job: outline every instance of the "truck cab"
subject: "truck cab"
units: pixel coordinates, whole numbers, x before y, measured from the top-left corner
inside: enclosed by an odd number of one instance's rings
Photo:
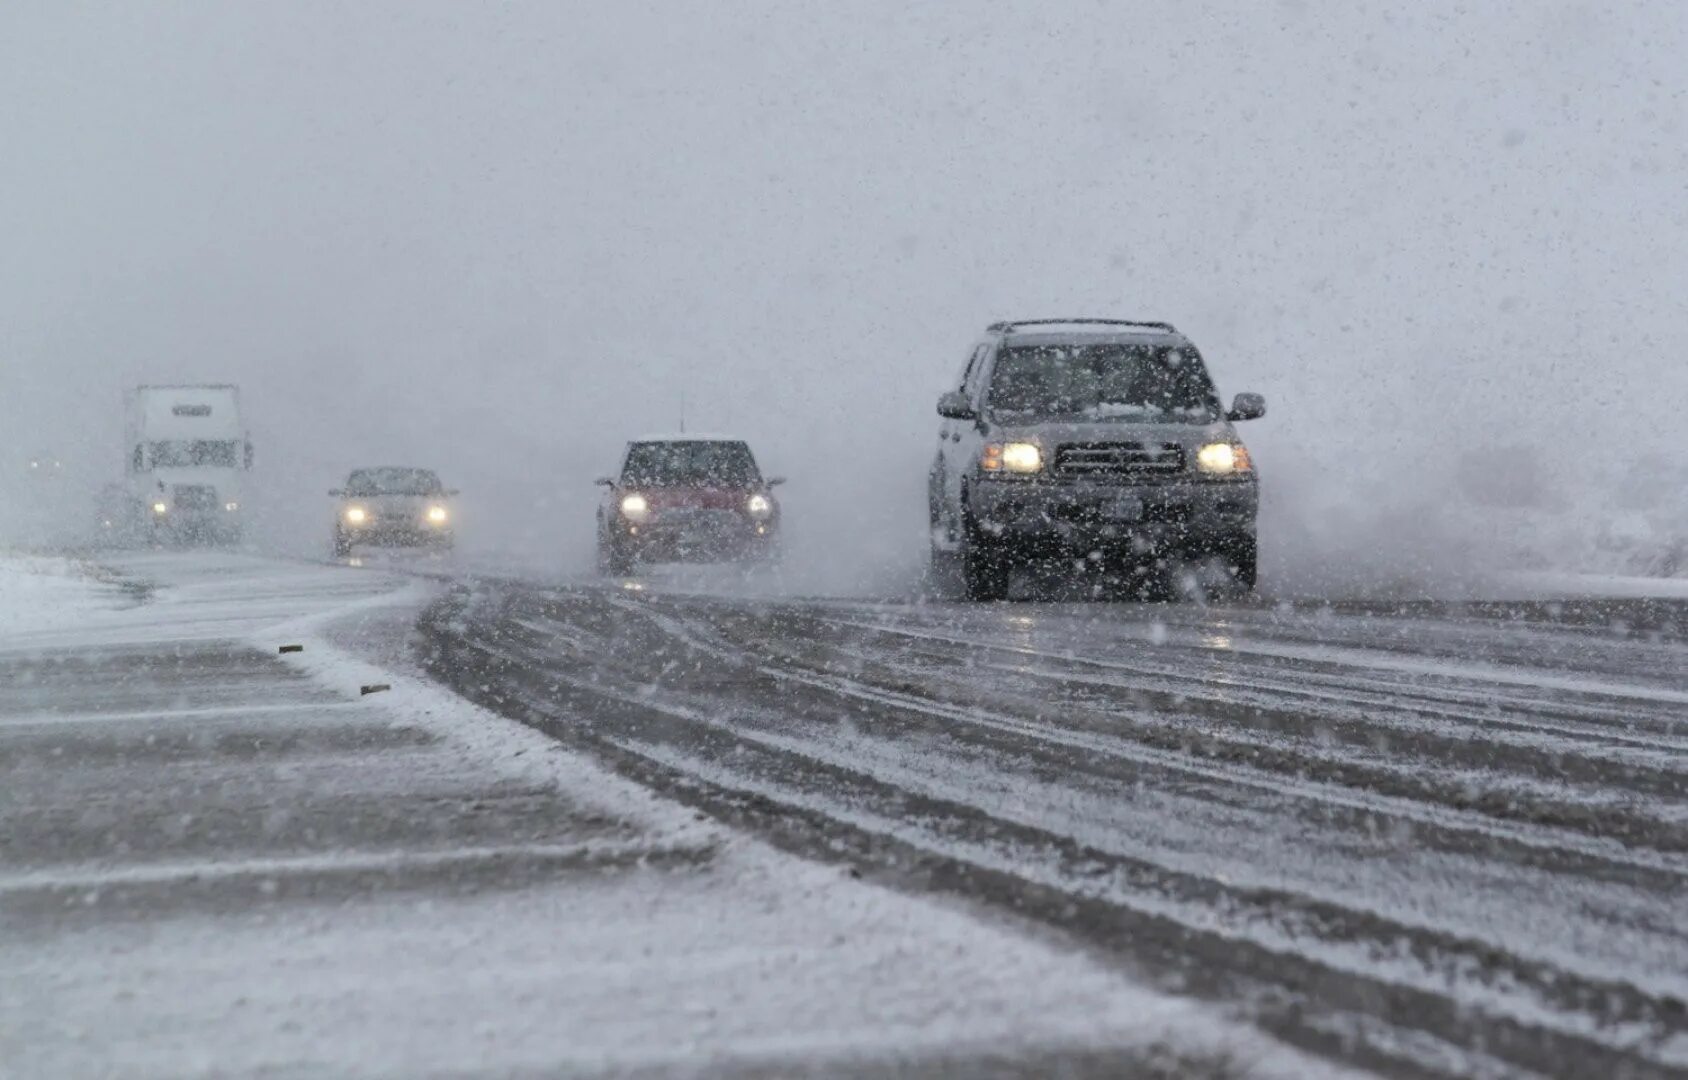
[[[129,513],[144,539],[157,543],[239,543],[245,530],[245,475],[253,465],[253,446],[241,414],[238,389],[231,385],[138,386],[130,395],[127,411],[127,486],[131,503]]]

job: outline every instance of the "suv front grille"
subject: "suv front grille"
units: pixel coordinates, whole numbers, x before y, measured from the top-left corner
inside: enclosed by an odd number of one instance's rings
[[[1105,479],[1112,478],[1173,475],[1183,472],[1185,463],[1183,447],[1176,443],[1145,443],[1137,441],[1062,444],[1056,447],[1053,471],[1062,476]]]

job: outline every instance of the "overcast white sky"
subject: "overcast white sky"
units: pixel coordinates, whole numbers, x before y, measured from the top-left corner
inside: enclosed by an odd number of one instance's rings
[[[850,573],[921,557],[933,401],[983,325],[996,317],[1086,313],[1171,319],[1197,340],[1224,393],[1264,391],[1273,413],[1245,431],[1274,489],[1267,552],[1303,547],[1335,517],[1422,507],[1462,453],[1539,457],[1560,471],[1590,451],[1611,462],[1679,448],[1688,384],[1682,286],[1688,279],[1688,16],[1680,3],[795,4],[107,3],[10,0],[0,11],[0,437],[8,463],[41,451],[63,456],[88,483],[118,474],[121,388],[143,381],[237,381],[244,388],[275,542],[319,544],[328,518],[323,493],[353,465],[377,461],[435,464],[503,525],[474,542],[576,553],[589,531],[591,483],[626,436],[674,426],[683,385],[693,426],[751,435],[768,469],[791,476],[788,503],[809,544],[851,551]]]

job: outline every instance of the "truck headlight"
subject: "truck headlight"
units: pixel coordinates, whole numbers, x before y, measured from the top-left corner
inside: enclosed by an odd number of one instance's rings
[[[354,525],[363,524],[367,519],[367,511],[362,507],[358,506],[354,506],[346,509],[344,516],[347,522]]]
[[[239,510],[240,504],[236,501],[230,501],[225,503],[224,508],[225,512],[235,512]]]
[[[1197,465],[1201,472],[1216,476],[1231,475],[1252,471],[1252,463],[1248,450],[1240,443],[1211,443],[1199,447],[1196,456]]]
[[[447,522],[449,516],[446,507],[438,505],[434,505],[429,507],[426,513],[427,520],[432,524],[437,525],[442,525]]]
[[[767,496],[760,494],[754,494],[749,497],[746,505],[749,513],[754,517],[765,518],[771,515],[773,507],[771,501]]]
[[[644,496],[636,493],[631,493],[622,498],[619,505],[622,515],[630,521],[643,521],[649,515],[649,504]]]
[[[1030,474],[1040,472],[1043,466],[1041,451],[1037,444],[1026,442],[1010,442],[1002,444],[990,444],[985,447],[981,457],[981,468],[988,472],[1007,472],[1019,474]]]
[[[155,514],[160,515],[164,515],[169,511],[166,502],[160,501],[152,504],[152,509]]]

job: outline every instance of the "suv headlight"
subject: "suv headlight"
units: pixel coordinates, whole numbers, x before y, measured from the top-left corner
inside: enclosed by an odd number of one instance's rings
[[[754,518],[765,518],[771,515],[773,509],[771,500],[763,494],[753,494],[748,499],[746,505],[748,511]]]
[[[362,506],[353,506],[346,509],[344,515],[345,519],[348,523],[356,525],[364,523],[367,519],[367,512]]]
[[[442,525],[447,522],[449,515],[446,507],[439,505],[433,505],[427,508],[426,515],[427,519],[431,524]]]
[[[1036,444],[1028,442],[1009,442],[998,444],[988,444],[981,453],[980,466],[985,472],[1006,472],[1020,474],[1033,474],[1041,471],[1043,466],[1041,451]]]
[[[642,521],[649,515],[649,505],[647,499],[642,495],[635,493],[631,493],[624,496],[619,503],[619,507],[623,516],[631,521]]]
[[[1196,453],[1197,466],[1201,472],[1216,476],[1227,476],[1252,472],[1252,462],[1248,450],[1240,443],[1219,442],[1202,445]]]

